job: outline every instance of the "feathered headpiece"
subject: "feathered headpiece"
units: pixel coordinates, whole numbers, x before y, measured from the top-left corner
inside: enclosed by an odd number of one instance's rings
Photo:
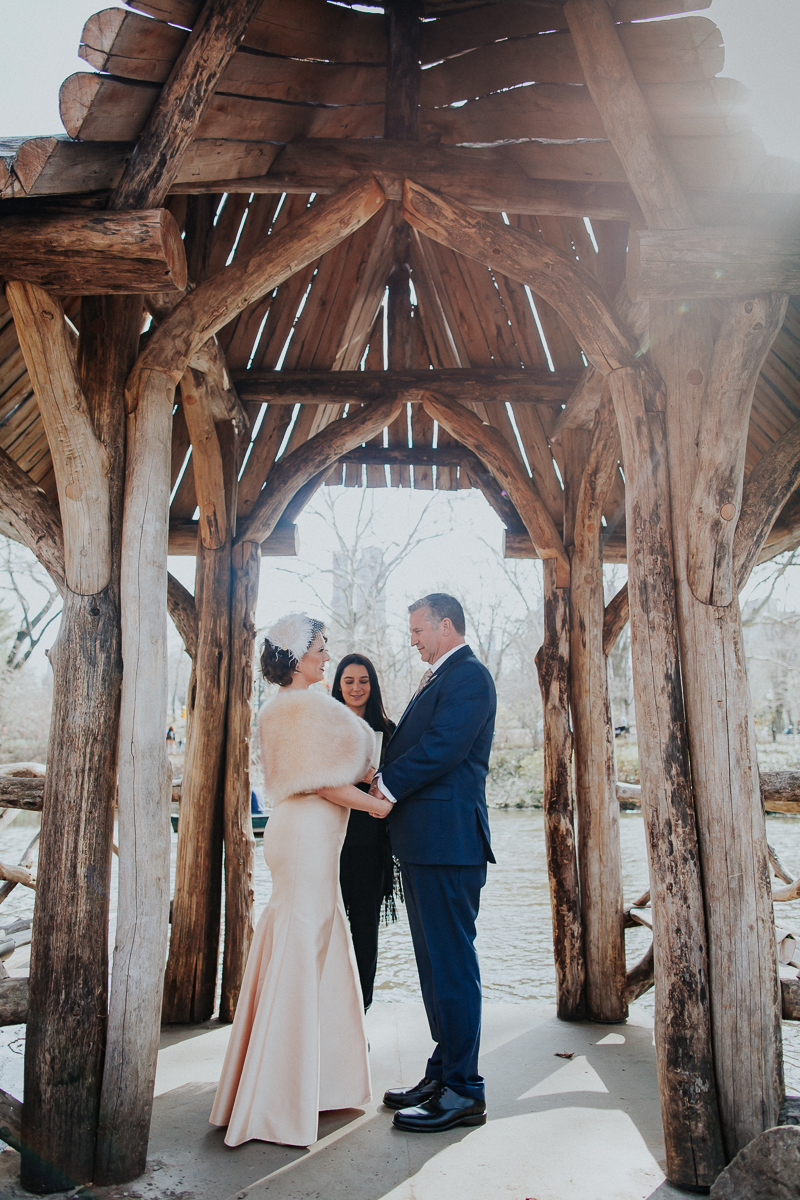
[[[284,616],[269,629],[266,634],[266,639],[275,647],[289,653],[296,662],[300,660],[309,648],[314,638],[315,631],[313,619],[304,613],[292,613]]]

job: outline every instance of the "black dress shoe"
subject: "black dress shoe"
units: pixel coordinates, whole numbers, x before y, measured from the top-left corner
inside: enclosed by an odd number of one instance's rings
[[[460,1125],[469,1126],[484,1125],[487,1119],[485,1101],[462,1096],[448,1087],[444,1087],[429,1099],[415,1107],[405,1108],[395,1113],[392,1126],[405,1131],[416,1132],[438,1132],[450,1129]]]
[[[443,1086],[442,1081],[425,1077],[414,1087],[403,1089],[390,1089],[385,1092],[383,1099],[384,1106],[394,1109],[403,1109],[418,1105],[432,1098]]]

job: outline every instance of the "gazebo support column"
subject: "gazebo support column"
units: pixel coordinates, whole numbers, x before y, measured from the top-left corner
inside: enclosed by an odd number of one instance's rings
[[[224,772],[230,652],[231,589],[231,528],[227,520],[222,543],[217,549],[203,545],[204,525],[198,538],[195,601],[198,618],[198,644],[192,693],[187,706],[191,715],[183,780],[170,949],[164,984],[163,1021],[176,1023],[201,1022],[210,1018],[214,1009],[218,963],[221,902]],[[218,426],[215,446],[208,448],[208,456],[217,456],[226,494],[218,502],[230,516],[235,512],[236,438],[230,423]]]
[[[700,414],[720,370],[730,368],[714,355],[705,300],[692,302],[684,312],[676,302],[651,302],[651,351],[667,386],[667,424],[682,667],[708,926],[710,987],[716,1075],[726,1152],[729,1158],[760,1132],[776,1123],[783,1094],[779,992],[766,840],[761,806],[751,701],[747,679],[738,598],[723,608],[697,600],[689,584],[689,514],[700,461],[716,452],[713,438],[703,437],[709,414]],[[776,329],[775,319],[760,313],[761,329],[753,332],[764,353],[750,367],[750,391]],[[744,381],[733,378],[727,395],[716,396],[731,421],[736,388]],[[746,437],[749,403],[739,418],[737,433]],[[736,505],[741,494],[741,465],[738,470],[738,490],[726,502]]]
[[[572,779],[572,735],[569,712],[570,621],[568,589],[556,587],[556,565],[553,559],[543,561],[544,593],[544,638],[536,659],[544,716],[544,823],[553,928],[558,1017],[563,1020],[581,1020],[585,1012],[584,998],[585,966],[583,945],[580,887],[576,852]]]
[[[260,568],[260,544],[246,541],[234,549],[232,559],[230,679],[228,703],[227,739],[224,788],[225,906],[225,937],[220,1006],[220,1020],[233,1021],[244,970],[253,934],[253,879],[255,846],[251,822],[250,740],[252,719],[253,666],[256,633],[255,620]]]
[[[121,677],[119,570],[126,425],[121,393],[138,345],[141,302],[134,297],[108,297],[83,303],[80,365],[81,387],[64,330],[61,306],[38,290],[16,296],[15,319],[41,404],[52,409],[49,419],[77,404],[102,449],[107,472],[109,508],[96,514],[98,522],[108,521],[108,535],[99,541],[108,548],[108,583],[94,594],[81,595],[73,572],[68,571],[60,631],[51,655],[55,681],[34,922],[25,1075],[23,1186],[38,1193],[59,1190],[92,1180],[106,1038],[108,961],[107,937]],[[58,480],[64,513],[76,488],[62,477]],[[65,535],[80,556],[74,523],[67,519]],[[106,575],[96,555],[92,565]]]
[[[159,1037],[162,985],[168,925],[169,883],[169,810],[171,775],[165,740],[168,687],[167,660],[167,553],[172,414],[175,386],[167,375],[155,371],[147,373],[127,424],[127,458],[122,545],[121,589],[123,678],[119,749],[119,903],[109,1011],[108,1033],[94,1181],[98,1183],[117,1183],[135,1178],[145,1168]]]
[[[648,844],[655,955],[655,1044],[668,1179],[679,1187],[702,1188],[710,1186],[724,1164],[711,1038],[706,937],[697,834],[690,779],[679,660],[672,555],[670,503],[663,414],[658,407],[663,401],[644,371],[637,367],[611,372],[610,382],[621,436],[626,483],[626,512],[633,675],[642,784],[642,806]]]
[[[591,441],[582,433],[564,434],[567,504],[575,509],[565,534],[572,537],[570,600],[570,697],[574,736],[576,806],[578,823],[578,861],[580,873],[586,979],[586,1015],[594,1021],[619,1022],[627,1016],[622,876],[614,744],[608,690],[606,658],[603,651],[604,600],[601,543],[601,514],[616,469],[619,442],[614,410],[607,392],[595,418]]]

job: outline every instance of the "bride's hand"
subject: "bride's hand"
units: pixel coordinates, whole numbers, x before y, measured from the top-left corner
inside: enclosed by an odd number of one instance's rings
[[[374,801],[374,805],[370,810],[370,815],[377,818],[382,819],[386,818],[392,810],[393,805],[386,797],[382,796],[377,797],[370,793],[370,798]]]
[[[369,767],[364,777],[359,782],[367,784],[371,784],[375,776],[376,772],[375,768]]]

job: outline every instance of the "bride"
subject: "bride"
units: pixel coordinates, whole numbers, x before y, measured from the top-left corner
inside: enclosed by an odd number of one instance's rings
[[[305,1146],[317,1141],[319,1111],[357,1107],[371,1098],[361,990],[339,885],[339,858],[351,807],[386,816],[392,805],[358,790],[353,783],[370,778],[375,735],[366,723],[327,695],[308,688],[322,680],[327,655],[322,623],[303,614],[288,614],[268,631],[260,660],[264,678],[281,686],[278,695],[262,707],[258,720],[265,790],[273,808],[264,836],[264,854],[274,882],[271,898],[258,923],[247,962],[231,1035],[210,1119],[213,1125],[228,1126],[224,1142],[233,1147],[251,1139]]]

